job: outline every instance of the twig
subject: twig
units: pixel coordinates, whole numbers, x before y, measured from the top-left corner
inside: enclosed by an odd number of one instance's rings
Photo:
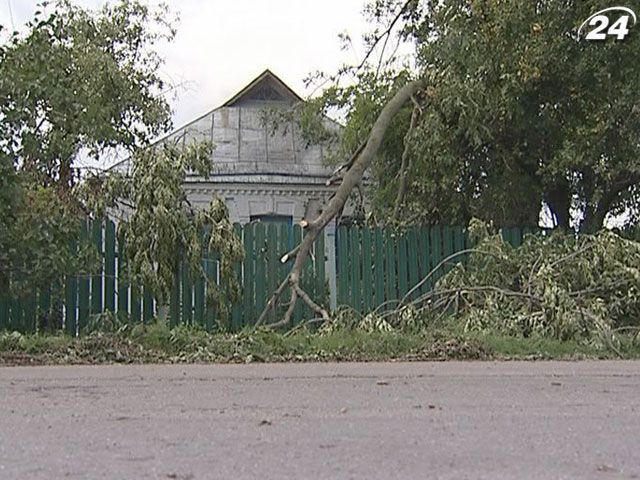
[[[294,287],[299,297],[313,310],[323,318],[327,321],[329,321],[330,317],[327,311],[314,302],[304,290],[297,284],[295,284]]]
[[[288,276],[280,285],[277,290],[273,293],[271,297],[267,303],[267,305],[261,314],[254,326],[256,328],[262,325],[269,311],[274,307],[277,300],[281,294],[286,288],[288,284]]]
[[[416,1],[414,0],[407,0],[391,22],[386,30],[376,37],[370,47],[365,56],[361,62],[355,70],[358,71],[362,69],[366,64],[369,58],[377,46],[383,38],[388,38],[391,34],[395,26],[402,17],[402,16],[410,5]],[[381,55],[385,54],[384,53],[384,48],[383,51]]]
[[[500,259],[500,256],[494,253],[475,249],[467,249],[455,253],[447,257],[443,260],[435,267],[419,282],[403,297],[399,303],[399,307],[402,307],[404,304],[406,299],[411,296],[414,292],[427,282],[437,271],[449,262],[454,259],[460,256],[469,254],[473,253],[486,255],[494,257]]]
[[[324,323],[326,319],[322,318],[315,318],[306,321],[293,328],[288,331],[282,335],[286,338],[291,336],[304,328],[317,323]]]

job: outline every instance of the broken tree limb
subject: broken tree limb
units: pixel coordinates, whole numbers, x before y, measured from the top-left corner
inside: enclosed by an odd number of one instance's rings
[[[401,165],[399,173],[399,183],[397,195],[393,212],[392,218],[397,219],[403,206],[405,200],[407,187],[407,176],[411,166],[411,156],[410,151],[411,139],[421,115],[421,109],[413,96],[411,98],[415,105],[411,117],[409,128],[404,138],[404,149],[402,154]]]
[[[272,295],[267,304],[265,308],[256,322],[255,327],[259,327],[264,321],[269,311],[270,310],[275,308],[277,300],[282,293],[286,288],[289,282],[287,277],[280,285],[277,289]]]
[[[358,147],[355,152],[353,152],[348,161],[336,168],[329,179],[326,181],[326,185],[329,186],[337,183],[344,177],[344,172],[348,171],[366,146],[367,140],[365,140]]]
[[[343,175],[342,182],[320,215],[314,220],[308,222],[304,237],[297,250],[292,251],[291,255],[295,254],[295,261],[283,285],[276,291],[260,316],[257,324],[262,324],[269,310],[273,308],[272,299],[275,303],[288,284],[291,288],[291,302],[283,320],[271,325],[272,328],[289,326],[296,302],[300,298],[313,310],[326,320],[330,318],[328,311],[314,302],[300,287],[300,279],[304,263],[311,251],[315,241],[322,231],[336,216],[344,207],[352,191],[361,181],[366,170],[371,164],[379,150],[385,135],[395,116],[411,98],[416,93],[425,87],[426,81],[421,79],[406,84],[398,90],[382,109],[372,127],[365,145],[357,155],[353,156],[353,160]]]

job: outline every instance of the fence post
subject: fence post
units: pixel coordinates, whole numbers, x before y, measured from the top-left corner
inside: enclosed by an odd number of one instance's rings
[[[329,288],[329,305],[331,310],[336,310],[338,302],[337,279],[337,260],[336,249],[337,241],[335,220],[332,220],[325,228],[325,244],[324,244],[326,260],[325,270]]]

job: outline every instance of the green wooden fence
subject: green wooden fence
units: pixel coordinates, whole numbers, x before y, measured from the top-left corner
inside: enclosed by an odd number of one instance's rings
[[[117,237],[114,222],[88,222],[81,226],[81,236],[90,240],[98,251],[101,261],[98,269],[90,275],[72,276],[63,279],[63,290],[57,296],[48,289],[26,293],[19,297],[9,297],[6,292],[0,296],[0,330],[12,330],[26,332],[63,329],[73,335],[81,333],[95,316],[109,312],[131,323],[150,322],[158,312],[158,304],[151,291],[140,285],[129,285],[126,274],[127,260],[122,239]],[[180,265],[171,294],[169,309],[169,321],[172,326],[180,324],[199,325],[211,331],[224,324],[235,331],[255,322],[275,288],[284,280],[291,264],[281,265],[281,256],[291,250],[302,237],[302,229],[298,226],[267,224],[257,222],[241,226],[237,224],[235,228],[243,243],[246,253],[244,261],[236,265],[235,272],[242,288],[242,299],[230,307],[230,318],[223,320],[207,299],[207,284],[219,282],[219,263],[215,255],[206,255],[202,263],[207,277],[191,278],[187,269]],[[325,266],[324,237],[320,237],[314,246],[312,258],[305,264],[302,280],[305,290],[315,298],[327,303],[328,295],[325,285]],[[312,313],[301,304],[295,311],[294,318],[297,323]],[[275,320],[282,313],[280,307],[270,313],[270,320]]]
[[[63,329],[73,335],[83,332],[93,317],[109,312],[131,323],[150,322],[158,312],[158,305],[150,290],[141,285],[129,285],[127,281],[127,257],[112,221],[82,224],[81,236],[90,240],[97,249],[102,260],[99,269],[90,275],[72,276],[63,279],[63,291],[56,295],[48,289],[27,293],[19,297],[0,296],[0,329],[27,332]],[[446,257],[471,247],[465,228],[453,226],[435,226],[399,231],[340,226],[336,236],[336,293],[338,305],[348,305],[365,314],[383,304],[391,306],[402,298]],[[186,268],[180,267],[175,278],[170,300],[168,316],[171,326],[181,324],[198,325],[211,330],[224,326],[235,331],[254,323],[266,305],[271,294],[285,278],[292,264],[281,264],[280,258],[298,244],[304,234],[298,225],[257,223],[234,226],[245,248],[245,260],[234,267],[242,288],[241,300],[231,305],[229,318],[223,319],[207,299],[207,285],[218,282],[219,262],[215,255],[205,255],[203,265],[206,278],[191,278]],[[325,273],[326,262],[324,236],[320,236],[303,270],[302,287],[313,298],[328,307],[330,282]],[[502,229],[503,237],[515,246],[520,245],[527,228]],[[453,263],[446,265],[413,293],[417,296],[430,290],[438,279],[452,267]],[[309,308],[299,302],[294,314],[294,323],[316,316]],[[282,318],[289,297],[285,291],[281,304],[270,312],[270,322]]]
[[[367,313],[383,305],[392,308],[411,291],[410,299],[415,298],[431,290],[436,282],[458,262],[464,260],[464,255],[454,258],[451,262],[447,262],[417,289],[413,288],[444,260],[456,253],[472,247],[465,228],[457,226],[430,226],[410,229],[402,232],[393,230],[346,227],[340,227],[337,232],[337,305],[347,305],[362,313]],[[520,245],[525,234],[534,232],[529,228],[513,227],[500,230],[504,239],[516,247]]]

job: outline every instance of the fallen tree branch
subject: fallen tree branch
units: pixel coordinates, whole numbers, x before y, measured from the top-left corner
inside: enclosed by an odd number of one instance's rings
[[[274,328],[289,325],[297,300],[300,296],[314,311],[321,314],[323,318],[329,319],[328,312],[310,299],[305,293],[301,296],[300,280],[305,260],[309,256],[315,241],[324,229],[343,209],[352,191],[361,181],[366,170],[370,165],[380,149],[384,137],[395,116],[410,99],[414,95],[425,86],[425,80],[421,79],[406,84],[398,90],[382,109],[372,127],[367,140],[364,146],[344,173],[341,183],[321,214],[314,220],[307,222],[304,237],[298,248],[293,250],[295,254],[295,261],[285,281],[291,288],[291,303],[283,320],[270,326]],[[276,291],[260,316],[259,325],[263,322],[269,309],[286,288],[286,284]]]
[[[491,256],[500,259],[499,255],[492,252],[483,251],[475,249],[466,249],[455,253],[449,256],[444,259],[435,267],[419,282],[413,287],[407,293],[399,302],[398,308],[401,308],[404,304],[406,299],[410,297],[413,293],[423,285],[440,269],[448,263],[455,259],[455,258],[469,254],[479,254]]]
[[[411,139],[419,120],[421,114],[421,110],[412,95],[412,101],[416,104],[412,112],[409,128],[404,138],[404,149],[402,155],[401,164],[399,172],[399,184],[393,212],[393,219],[397,220],[398,218],[405,199],[407,187],[407,175],[411,167],[411,158],[410,151]]]
[[[277,300],[282,293],[288,285],[288,277],[280,285],[272,295],[267,304],[265,308],[258,319],[255,325],[256,328],[260,326],[264,321],[270,309],[275,308]]]
[[[327,321],[329,321],[330,317],[327,311],[314,302],[309,296],[298,284],[294,286],[297,292],[299,297],[313,310],[323,318]]]

